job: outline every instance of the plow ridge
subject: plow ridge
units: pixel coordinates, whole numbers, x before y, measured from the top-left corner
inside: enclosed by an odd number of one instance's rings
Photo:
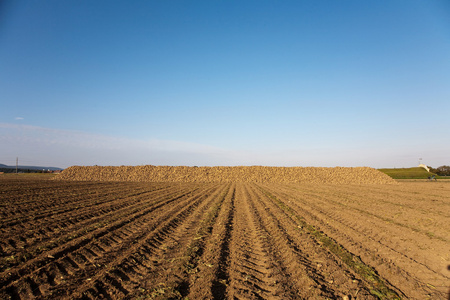
[[[182,224],[181,220],[187,217],[203,200],[203,195],[199,194],[191,199],[190,203],[186,206],[181,203],[172,209],[168,211],[159,219],[152,222],[153,225],[145,224],[146,230],[136,230],[138,236],[133,236],[133,239],[125,243],[123,238],[119,238],[114,244],[117,245],[114,252],[110,251],[102,256],[102,262],[110,262],[105,270],[100,272],[96,272],[81,285],[72,293],[71,297],[76,298],[80,298],[85,295],[87,290],[91,289],[94,284],[100,281],[104,283],[102,277],[105,272],[109,278],[115,278],[116,282],[124,282],[124,279],[129,279],[129,276],[123,276],[118,279],[114,275],[126,274],[121,272],[121,265],[128,255],[138,247],[145,243],[147,243],[155,253],[166,238],[178,227]],[[120,284],[121,288],[119,290],[125,295],[130,292]],[[62,294],[63,287],[59,289]],[[120,252],[120,256],[115,254]],[[120,286],[116,283],[115,286]],[[138,226],[141,228],[144,226]]]
[[[316,198],[312,199],[312,202],[307,205],[300,206],[300,201],[281,201],[276,197],[285,197],[293,200],[291,194],[284,194],[279,190],[272,190],[273,195],[266,191],[266,195],[273,200],[295,220],[312,236],[322,245],[323,245],[340,260],[358,274],[366,281],[371,293],[375,295],[385,295],[382,297],[396,299],[406,296],[405,289],[405,285],[413,285],[412,290],[416,290],[420,285],[422,289],[430,291],[425,285],[421,284],[419,280],[415,277],[414,272],[408,273],[403,269],[397,266],[392,262],[393,252],[405,258],[406,254],[396,250],[384,241],[380,240],[376,240],[371,236],[372,232],[361,230],[361,224],[367,224],[367,222],[362,223],[351,217],[347,214],[338,213],[338,210],[327,210],[324,212]],[[306,220],[319,225],[322,228],[338,226],[330,232],[338,233],[338,240],[346,242],[347,247],[351,246],[350,249],[358,249],[357,253],[372,265],[379,266],[389,266],[389,272],[394,272],[395,276],[388,280],[379,276],[384,270],[378,270],[366,263],[357,255],[350,252],[333,238],[326,236],[324,232],[307,223]],[[374,242],[372,246],[380,253],[380,244],[388,250],[390,259],[384,258],[364,246],[369,240]],[[343,234],[345,232],[355,232],[351,236],[358,236],[360,240],[364,241],[364,244],[359,243],[352,239],[348,236]],[[404,282],[402,286],[395,287],[395,282],[400,276],[404,277]],[[304,207],[312,207],[314,210],[305,210]],[[434,270],[432,276],[439,275]],[[345,225],[345,231],[341,226]],[[341,217],[346,215],[347,219]]]
[[[17,241],[22,245],[21,248],[27,248],[29,254],[35,252],[31,249],[38,247],[50,250],[57,245],[67,241],[73,240],[74,237],[83,235],[98,228],[97,224],[102,224],[101,219],[108,218],[110,214],[115,213],[109,220],[108,224],[116,220],[123,219],[128,215],[130,216],[145,207],[153,205],[154,210],[155,209],[164,205],[164,201],[157,206],[155,205],[166,197],[170,197],[170,194],[164,194],[154,198],[154,203],[146,203],[143,207],[141,201],[143,200],[124,202],[128,205],[122,204],[115,210],[102,214],[95,213],[72,217],[69,215],[70,220],[63,222],[50,224],[57,230],[49,230],[54,232],[58,230],[58,241],[54,241],[44,242],[49,239],[41,239],[37,242],[33,236],[26,235],[20,239],[26,241]],[[40,225],[30,221],[30,225],[35,227]],[[16,243],[10,239],[10,244],[14,244]],[[4,252],[3,256],[6,256],[10,253]],[[31,257],[29,255],[27,259],[28,261]],[[13,266],[10,262],[9,267]],[[60,217],[64,218],[64,214]],[[33,235],[35,234],[32,230]]]
[[[121,218],[114,224],[94,230],[88,238],[84,235],[79,238],[74,240],[71,245],[65,246],[59,250],[55,250],[37,260],[32,261],[14,273],[10,271],[7,277],[2,277],[1,286],[6,286],[14,281],[21,280],[25,278],[29,278],[40,271],[43,267],[49,264],[54,264],[54,262],[64,258],[69,264],[67,273],[72,276],[76,274],[76,270],[81,270],[80,265],[84,266],[88,260],[82,253],[83,247],[97,242],[105,246],[102,249],[110,250],[121,243],[127,236],[124,232],[116,232],[121,228],[159,208],[167,208],[166,206],[187,194],[183,194],[162,203],[158,203],[142,211],[134,212],[132,216],[128,218]],[[199,193],[196,198],[202,197],[202,193]]]
[[[354,271],[358,269],[368,269],[371,276],[376,276],[376,272],[369,267],[363,265],[359,258],[346,251],[342,246],[338,244],[332,239],[326,236],[324,232],[319,230],[313,226],[305,222],[303,218],[298,216],[295,212],[286,202],[281,201],[275,196],[266,191],[265,190],[265,194],[269,200],[270,199],[282,210],[286,213],[289,213],[289,215],[286,214],[294,223],[302,229],[305,229],[310,236],[312,236],[317,245],[324,246],[328,250],[350,266],[353,266],[352,261],[357,261],[361,263],[360,265],[355,266]],[[396,292],[389,290],[389,287],[385,286],[380,287],[386,290],[382,292],[391,295],[389,297],[398,298]],[[384,284],[380,278],[378,284]],[[315,274],[320,273],[316,271],[318,270],[313,270]]]
[[[145,238],[140,238],[138,243],[134,244],[132,248],[128,250],[127,255],[131,255],[131,260],[135,261],[136,256],[138,253],[146,255],[150,261],[153,256],[158,257],[169,251],[168,240],[170,245],[170,240],[177,237],[182,238],[185,231],[190,227],[189,222],[196,222],[198,214],[201,214],[211,201],[211,199],[204,201],[206,196],[197,199],[195,203],[192,203],[175,216],[170,211],[166,213],[166,217],[167,221],[161,223],[161,221],[158,222],[158,227],[150,231]],[[126,274],[120,270],[123,270],[128,265],[130,265],[130,260],[123,256],[123,259],[115,259],[118,261],[115,265],[113,269],[115,273],[109,272],[109,276],[116,274]],[[131,277],[127,276],[121,276],[121,279],[116,279],[124,284],[139,284],[136,282],[132,282]],[[164,260],[160,260],[152,267],[157,268],[165,263]],[[102,280],[99,276],[97,280]],[[79,289],[81,294],[83,289]]]
[[[66,254],[74,251],[93,241],[98,239],[108,234],[112,234],[116,230],[129,223],[169,203],[178,199],[180,197],[177,197],[168,201],[154,205],[149,208],[139,212],[135,210],[131,211],[131,215],[128,215],[125,219],[122,215],[115,224],[113,223],[105,227],[97,228],[97,226],[92,227],[92,231],[82,228],[78,238],[66,240],[71,243],[71,244],[64,247],[64,244],[52,251],[47,252],[47,256],[42,256],[28,262],[24,266],[32,265],[27,268],[20,268],[17,275],[10,271],[10,278],[5,281],[0,281],[1,285],[7,285],[8,283],[29,272],[30,268],[34,266],[41,267],[46,261],[50,262],[54,259],[58,259]],[[90,232],[91,237],[87,238],[84,236]],[[71,234],[73,235],[77,232],[73,232]],[[52,258],[48,259],[50,255]]]

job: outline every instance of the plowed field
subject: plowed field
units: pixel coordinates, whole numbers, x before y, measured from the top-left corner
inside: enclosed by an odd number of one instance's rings
[[[66,182],[0,175],[0,299],[326,299],[428,299],[447,299],[449,290],[450,240],[450,182],[402,182],[397,185],[352,185],[249,183]]]

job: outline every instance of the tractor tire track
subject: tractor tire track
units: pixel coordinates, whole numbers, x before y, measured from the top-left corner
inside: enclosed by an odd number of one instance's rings
[[[292,298],[290,286],[283,282],[283,273],[278,263],[277,257],[274,257],[274,250],[270,244],[270,234],[261,226],[261,220],[257,214],[251,199],[246,190],[248,184],[239,184],[236,191],[233,230],[231,235],[229,265],[228,266],[228,282],[223,283],[227,285],[226,292],[226,299],[285,299]]]

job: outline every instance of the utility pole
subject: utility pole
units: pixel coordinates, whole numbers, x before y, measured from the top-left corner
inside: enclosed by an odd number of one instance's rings
[[[16,174],[18,174],[18,157],[16,157]]]

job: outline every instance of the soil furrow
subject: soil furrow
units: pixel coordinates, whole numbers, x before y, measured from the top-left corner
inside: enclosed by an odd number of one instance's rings
[[[123,206],[127,204],[120,201],[122,199],[117,199],[117,193],[120,194],[122,190],[118,190],[114,193],[111,193],[108,198],[106,195],[96,195],[94,199],[101,199],[101,201],[90,201],[85,198],[80,198],[83,200],[78,200],[71,198],[70,202],[66,201],[62,203],[53,203],[47,206],[47,209],[39,208],[33,209],[41,212],[35,213],[31,216],[26,215],[21,218],[15,217],[10,221],[6,218],[0,225],[0,229],[7,227],[10,229],[17,224],[30,221],[30,218],[37,226],[40,225],[39,220],[51,218],[53,216],[63,217],[64,215],[68,215],[76,211],[78,215],[94,210],[100,209],[104,206],[109,206],[110,202],[119,203]],[[148,190],[142,191],[138,191],[125,197],[128,198],[135,196],[139,196],[145,193],[161,192],[158,190]],[[83,202],[82,207],[78,206],[78,202]],[[42,220],[41,223],[44,223],[48,220]],[[63,195],[59,195],[58,198],[64,197]],[[51,199],[46,199],[46,201],[51,202]]]
[[[326,297],[330,298],[349,297],[355,297],[356,292],[361,297],[370,298],[370,288],[348,268],[333,254],[329,252],[322,242],[315,239],[307,232],[301,229],[306,225],[300,225],[280,207],[280,203],[276,203],[263,189],[258,188],[254,190],[264,207],[265,219],[271,220],[271,232],[278,233],[280,245],[280,249],[284,247],[285,252],[282,252],[285,261],[291,259],[292,263],[288,265],[288,269],[295,278],[303,278],[304,282],[299,282],[299,290],[306,290],[301,287],[307,284],[311,285],[307,294],[301,294],[302,297]],[[274,233],[274,237],[278,236]]]
[[[198,225],[202,217],[208,209],[215,206],[216,202],[220,200],[219,194],[223,192],[224,186],[220,188],[215,188],[215,191],[204,194],[205,196],[193,201],[179,213],[165,212],[165,221],[159,221],[155,223],[155,229],[148,228],[145,237],[140,237],[138,242],[132,245],[129,249],[121,251],[115,251],[116,255],[112,264],[108,266],[108,271],[97,273],[91,278],[93,283],[87,283],[80,287],[72,295],[72,297],[81,297],[96,281],[103,281],[103,272],[112,278],[121,283],[122,288],[130,293],[136,290],[148,291],[165,277],[173,278],[164,280],[172,285],[165,287],[165,293],[181,294],[181,287],[184,283],[179,279],[180,274],[172,272],[177,266],[176,262],[180,260],[180,250],[186,250],[187,243],[198,231]],[[146,273],[147,277],[141,278],[137,281],[128,276],[124,270],[130,269],[130,265],[136,263],[136,255],[144,251],[148,254],[147,259],[150,263],[146,266],[154,271],[150,273]],[[158,260],[152,268],[151,264],[152,259]],[[142,286],[144,280],[146,284]]]
[[[78,250],[92,243],[96,243],[99,239],[108,238],[115,241],[109,248],[109,252],[113,250],[115,246],[121,244],[119,238],[112,236],[116,230],[131,223],[136,220],[158,209],[168,209],[171,205],[175,205],[177,207],[182,206],[179,201],[175,201],[182,198],[185,198],[181,203],[188,202],[193,198],[184,197],[182,195],[175,198],[159,203],[125,218],[119,218],[119,221],[105,227],[101,227],[88,235],[90,236],[82,235],[73,241],[69,246],[63,245],[47,253],[47,256],[41,256],[27,264],[15,272],[9,271],[7,275],[2,277],[2,281],[4,286],[8,285],[12,282],[17,280],[21,281],[25,278],[32,276],[42,267],[48,264],[52,264],[55,260],[58,261],[71,252],[74,257],[72,261],[81,258],[81,265],[84,265],[83,258],[76,254]],[[201,190],[193,199],[202,197],[203,193],[208,193],[208,190]],[[148,219],[152,221],[153,217],[150,215]],[[78,264],[74,269],[79,269],[80,265]]]
[[[103,220],[107,219],[109,224],[124,218],[130,218],[133,214],[140,213],[148,207],[151,207],[166,199],[170,199],[175,196],[175,198],[179,196],[178,192],[171,194],[165,194],[155,197],[153,201],[146,201],[146,195],[144,194],[139,197],[139,201],[130,201],[132,204],[116,211],[112,211],[102,215],[92,214],[89,218],[81,219],[79,223],[74,220],[67,220],[65,225],[61,226],[53,223],[59,229],[57,234],[36,240],[25,233],[17,237],[25,240],[18,243],[20,248],[14,247],[13,251],[6,248],[3,256],[12,255],[17,259],[3,263],[0,269],[6,267],[11,268],[15,265],[26,262],[42,252],[42,250],[49,251],[58,246],[66,242],[72,241],[76,237],[85,235],[91,231],[94,231],[98,228],[108,224]],[[186,191],[181,195],[186,195],[191,191]],[[35,235],[35,231],[29,230],[31,234]],[[118,198],[125,202],[123,198]],[[38,237],[43,236],[38,234]]]
[[[234,216],[235,207],[234,202],[236,186],[234,183],[227,191],[217,216],[217,221],[215,222],[210,234],[205,239],[204,246],[204,250],[201,256],[196,263],[197,268],[197,272],[189,277],[189,294],[186,296],[190,299],[224,299],[226,290],[226,284],[228,280],[227,268],[229,252],[229,246]]]
[[[179,246],[164,254],[166,259],[155,266],[156,270],[162,270],[158,273],[165,278],[168,278],[164,281],[169,283],[163,288],[156,283],[161,282],[152,275],[147,278],[145,295],[151,295],[155,293],[163,298],[172,297],[184,297],[190,293],[192,282],[196,279],[200,269],[199,259],[205,252],[205,241],[209,240],[218,215],[229,192],[230,188],[229,185],[225,190],[221,190],[220,194],[216,194],[213,198],[214,202],[207,206],[209,210],[205,210],[199,218],[195,218],[189,227],[196,230],[186,230],[178,241]],[[165,266],[165,262],[171,262],[171,268],[176,272],[167,272],[168,268]]]
[[[334,201],[327,201],[322,198],[330,197],[325,193],[320,197],[305,196],[298,191],[293,194],[292,189],[286,190],[280,187],[276,188],[271,187],[271,192],[287,199],[290,207],[312,224],[325,231],[340,243],[359,256],[380,274],[391,284],[397,286],[399,291],[408,295],[408,289],[410,297],[419,298],[432,296],[440,298],[444,293],[448,279],[442,264],[434,264],[434,271],[430,269],[433,265],[429,261],[430,249],[443,259],[446,247],[441,241],[431,241],[425,236],[420,240],[415,240],[413,245],[403,238],[409,233],[403,229],[398,230],[390,224],[376,222],[377,219],[366,218],[361,222],[361,215],[354,214],[353,208],[346,208],[340,205],[332,205]],[[398,246],[403,244],[410,249],[414,247],[423,247],[423,251],[419,249],[414,253]],[[426,242],[434,245],[435,249],[431,249],[424,244]],[[409,272],[406,271],[410,265],[415,266]],[[417,255],[422,251],[424,255]],[[415,238],[417,234],[412,234]]]

